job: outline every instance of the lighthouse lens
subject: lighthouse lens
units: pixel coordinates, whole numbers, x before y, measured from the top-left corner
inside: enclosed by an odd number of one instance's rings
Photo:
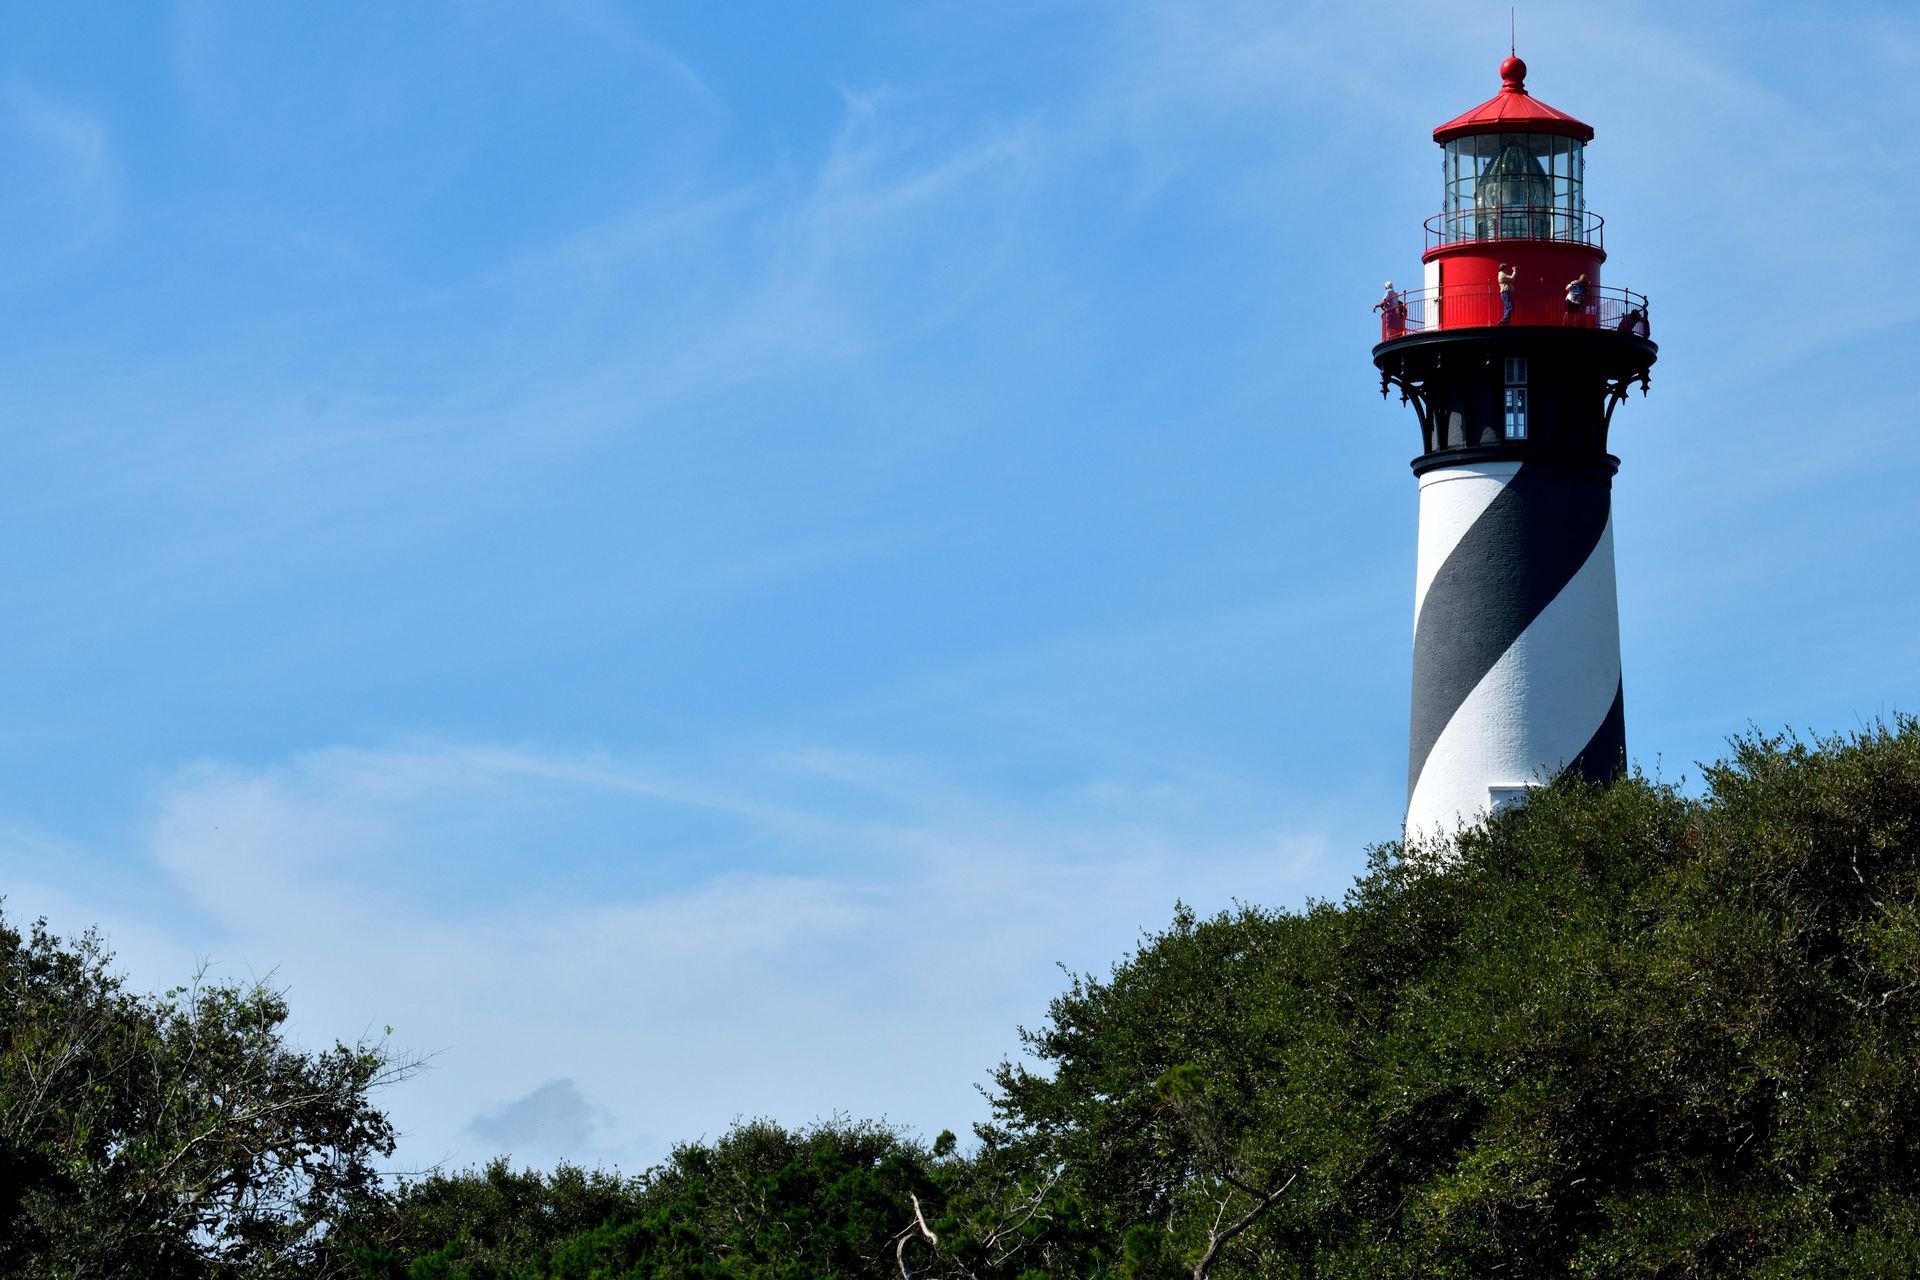
[[[1578,139],[1548,134],[1500,133],[1467,136],[1443,144],[1444,207],[1441,221],[1444,242],[1501,239],[1539,239],[1584,240],[1583,145]]]

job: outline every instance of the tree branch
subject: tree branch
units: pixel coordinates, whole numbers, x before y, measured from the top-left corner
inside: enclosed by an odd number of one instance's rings
[[[915,1232],[928,1243],[930,1248],[937,1248],[939,1237],[927,1226],[917,1195],[909,1194],[914,1212],[914,1224],[901,1232],[896,1248],[896,1261],[904,1280],[915,1280],[905,1257],[906,1245],[915,1238]]]
[[[990,1251],[999,1240],[1009,1232],[1019,1230],[1035,1217],[1043,1205],[1046,1197],[1063,1173],[1063,1169],[1054,1169],[1031,1197],[1023,1213],[1018,1219],[995,1228],[984,1240],[982,1248]],[[996,1262],[1004,1260],[1010,1254],[1003,1254]]]
[[[1209,1245],[1193,1270],[1194,1280],[1207,1280],[1223,1246],[1231,1239],[1249,1227],[1283,1195],[1297,1178],[1296,1172],[1278,1187],[1260,1198],[1249,1212],[1223,1230],[1218,1229],[1211,1231]]]

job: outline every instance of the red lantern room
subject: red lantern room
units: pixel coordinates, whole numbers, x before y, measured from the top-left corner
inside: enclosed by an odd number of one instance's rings
[[[1384,392],[1396,385],[1420,413],[1425,448],[1421,467],[1463,449],[1490,450],[1509,457],[1552,455],[1605,458],[1608,423],[1628,384],[1644,386],[1657,349],[1650,339],[1647,298],[1603,281],[1602,219],[1586,208],[1585,149],[1595,130],[1527,92],[1525,63],[1511,55],[1501,65],[1501,92],[1432,131],[1443,157],[1442,211],[1427,220],[1423,288],[1400,292],[1391,283],[1374,309],[1381,317],[1381,340],[1372,351]]]
[[[1426,285],[1440,300],[1439,325],[1496,323],[1501,313],[1497,277],[1502,261],[1515,273],[1508,290],[1515,298],[1511,323],[1557,322],[1562,316],[1565,286],[1584,273],[1597,294],[1604,257],[1601,218],[1586,211],[1584,196],[1584,145],[1595,136],[1592,127],[1532,97],[1525,88],[1525,62],[1512,55],[1501,64],[1502,88],[1494,98],[1436,129],[1433,136],[1443,149],[1443,211],[1427,221]]]
[[[1646,300],[1638,294],[1603,286],[1603,219],[1586,208],[1583,151],[1595,132],[1588,124],[1533,97],[1525,87],[1526,63],[1512,55],[1501,64],[1502,88],[1492,99],[1437,127],[1432,135],[1443,151],[1442,211],[1427,220],[1423,288],[1399,295],[1399,302],[1383,308],[1383,340],[1416,331],[1507,324],[1600,327],[1645,324]],[[1501,289],[1502,266],[1510,273]]]

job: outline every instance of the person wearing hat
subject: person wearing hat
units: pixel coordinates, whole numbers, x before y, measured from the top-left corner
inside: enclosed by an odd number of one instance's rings
[[[1382,314],[1384,337],[1391,338],[1400,336],[1404,333],[1408,307],[1404,300],[1395,290],[1392,281],[1387,281],[1384,286],[1385,293],[1381,301],[1372,309]]]

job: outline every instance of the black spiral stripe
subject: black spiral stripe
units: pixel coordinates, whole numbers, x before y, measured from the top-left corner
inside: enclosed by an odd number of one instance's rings
[[[1590,782],[1608,782],[1624,774],[1626,764],[1623,683],[1616,686],[1616,695],[1603,722],[1585,747],[1565,768],[1565,773],[1578,775]]]
[[[1425,594],[1416,623],[1408,785],[1410,797],[1439,736],[1467,698],[1512,644],[1579,572],[1594,551],[1607,525],[1610,509],[1610,476],[1598,471],[1531,463],[1521,466],[1446,557]],[[1618,694],[1608,722],[1623,714]],[[1602,725],[1594,741],[1601,744],[1607,729]]]

